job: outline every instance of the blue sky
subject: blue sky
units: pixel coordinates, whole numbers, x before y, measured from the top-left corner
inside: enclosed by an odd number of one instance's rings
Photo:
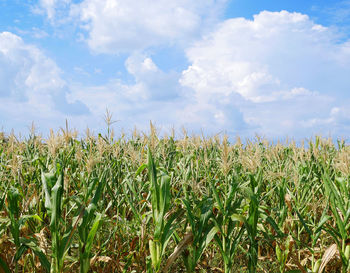
[[[116,121],[115,129],[128,131],[136,127],[145,131],[151,119],[165,133],[173,127],[179,131],[184,126],[189,132],[212,134],[224,132],[232,136],[253,137],[258,134],[272,139],[290,137],[298,139],[319,135],[347,138],[350,132],[350,75],[350,1],[224,0],[84,0],[77,1],[69,0],[0,0],[0,128],[8,133],[11,129],[26,134],[33,120],[40,132],[47,133],[50,128],[56,129],[64,125],[66,118],[71,126],[83,131],[88,127],[97,132],[105,128],[103,116],[107,107]]]

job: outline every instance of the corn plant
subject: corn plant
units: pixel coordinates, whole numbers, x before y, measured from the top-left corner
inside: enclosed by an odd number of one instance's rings
[[[250,191],[248,191],[249,196],[248,197],[250,201],[249,205],[249,209],[248,216],[245,222],[245,224],[249,241],[248,258],[248,269],[249,273],[255,273],[257,269],[258,255],[258,242],[256,239],[258,229],[259,211],[259,205],[260,201],[262,177],[262,173],[261,168],[255,176],[251,174],[249,176],[250,187]]]
[[[46,257],[39,247],[37,246],[36,242],[33,238],[29,239],[20,236],[20,230],[27,220],[31,218],[40,221],[42,220],[36,215],[28,215],[20,216],[20,203],[21,195],[17,188],[10,188],[7,194],[8,204],[7,210],[10,218],[10,230],[13,237],[14,243],[16,247],[16,251],[15,255],[13,259],[15,266],[15,273],[19,272],[18,261],[28,248],[32,250],[39,259],[43,267],[48,273],[50,270],[50,264]],[[7,267],[3,265],[4,269]]]
[[[105,183],[105,171],[99,179],[93,179],[90,183],[88,190],[84,199],[86,203],[90,201],[89,205],[84,204],[83,206],[81,203],[79,207],[85,206],[84,207],[88,206],[84,210],[81,223],[78,225],[79,243],[79,250],[80,272],[83,273],[87,273],[90,267],[91,252],[93,244],[94,239],[101,224],[102,220],[102,214],[97,212],[96,213],[98,202],[101,197],[104,187]],[[94,189],[95,192],[91,200],[87,200],[92,196]]]
[[[18,204],[19,202],[20,196],[19,191],[15,188],[11,188],[8,192],[8,200],[9,204],[8,207],[8,211],[10,219],[10,230],[13,237],[14,243],[16,247],[16,254],[14,258],[14,262],[16,263],[15,270],[16,273],[18,272],[18,260],[21,253],[20,252],[20,228],[19,221],[20,213]]]
[[[185,197],[182,201],[186,209],[186,214],[187,218],[186,221],[189,225],[189,230],[192,236],[192,243],[189,249],[189,253],[183,255],[184,262],[187,272],[191,273],[195,271],[195,268],[207,247],[211,242],[218,231],[217,225],[216,227],[211,220],[212,216],[213,206],[213,200],[207,197],[202,200],[191,200],[185,188]]]
[[[127,215],[131,210],[134,216],[132,220],[134,224],[130,226],[135,230],[137,230],[137,236],[134,236],[134,240],[138,240],[139,243],[136,258],[139,268],[144,268],[146,261],[145,253],[149,250],[146,250],[148,243],[146,231],[148,226],[151,219],[150,213],[147,209],[149,196],[146,192],[147,192],[149,187],[147,183],[142,184],[142,180],[138,176],[147,165],[145,164],[140,167],[136,173],[136,178],[138,179],[133,179],[131,175],[126,177],[123,182],[124,188],[123,193],[122,191],[123,199],[129,206],[120,206],[121,211],[121,215]],[[127,217],[123,217],[123,223]]]
[[[329,170],[325,167],[325,172],[323,176],[323,180],[325,188],[326,193],[329,197],[330,207],[337,229],[336,229],[330,225],[327,225],[327,231],[334,239],[338,247],[342,263],[342,272],[350,272],[350,244],[348,243],[350,239],[350,197],[349,199],[350,185],[349,180],[338,177],[333,177],[329,174]]]
[[[42,173],[42,180],[45,199],[45,207],[50,218],[50,225],[49,225],[52,241],[52,246],[51,273],[63,273],[65,257],[72,241],[73,235],[77,227],[78,220],[82,217],[84,207],[80,208],[80,213],[74,224],[65,223],[66,226],[62,226],[63,219],[62,216],[62,203],[64,191],[63,171],[58,163],[57,168],[50,173]],[[65,233],[62,233],[61,229],[65,229]]]
[[[226,187],[222,187],[222,189],[216,187],[213,180],[210,184],[215,201],[214,208],[216,213],[212,216],[212,220],[218,231],[214,238],[217,243],[224,262],[224,273],[234,272],[232,267],[238,244],[245,230],[243,224],[245,220],[244,216],[241,213],[241,204],[243,200],[243,196],[238,193],[239,189],[239,184],[235,177],[229,177],[229,182],[225,183]]]
[[[170,188],[170,177],[165,174],[162,174],[159,179],[157,175],[157,169],[153,159],[150,149],[148,151],[148,168],[150,184],[150,188],[152,209],[152,216],[153,222],[155,229],[153,235],[153,239],[149,239],[149,245],[150,253],[152,264],[152,268],[155,272],[159,272],[164,253],[170,239],[174,231],[175,226],[172,225],[178,214],[173,214],[169,217],[165,219],[165,216],[169,211],[171,197]]]
[[[10,272],[10,269],[6,261],[0,256],[0,268],[3,272],[8,273]],[[8,186],[7,184],[5,188],[0,199],[0,211],[2,211],[4,207],[6,196],[8,190]],[[1,228],[0,231],[1,237],[3,234],[7,234],[5,232],[5,228],[3,224],[1,224],[0,227]]]

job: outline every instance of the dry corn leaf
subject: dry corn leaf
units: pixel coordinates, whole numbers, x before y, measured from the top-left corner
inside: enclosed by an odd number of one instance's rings
[[[176,259],[181,253],[193,240],[193,235],[190,231],[190,233],[187,233],[182,240],[176,247],[174,250],[174,252],[170,255],[168,259],[165,267],[163,271],[164,272],[168,272],[168,271],[173,263]]]
[[[336,255],[338,251],[337,246],[336,244],[332,244],[331,246],[327,248],[322,258],[322,261],[319,269],[317,273],[322,273],[324,269],[329,262]]]
[[[90,263],[91,268],[94,264],[94,263],[98,262],[102,262],[107,263],[111,261],[113,259],[107,256],[99,256],[95,255],[91,260]]]

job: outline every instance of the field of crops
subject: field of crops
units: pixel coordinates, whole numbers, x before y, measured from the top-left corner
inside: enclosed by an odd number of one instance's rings
[[[229,142],[225,136],[208,138],[188,135],[184,132],[181,137],[159,136],[152,126],[149,134],[134,133],[116,138],[110,129],[105,135],[94,136],[87,131],[84,137],[78,139],[75,132],[65,129],[45,139],[33,134],[19,140],[15,135],[0,134],[0,272],[231,272],[350,272],[350,147],[340,142],[317,138],[304,144],[296,145],[292,142],[281,144],[271,144],[263,139]]]

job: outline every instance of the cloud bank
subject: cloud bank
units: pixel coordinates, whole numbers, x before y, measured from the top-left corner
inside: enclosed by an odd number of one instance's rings
[[[282,138],[288,135],[298,138],[318,133],[345,136],[350,133],[350,112],[346,109],[349,102],[350,70],[350,41],[333,27],[326,27],[315,23],[307,15],[288,11],[274,12],[263,11],[251,19],[233,18],[205,27],[208,23],[217,21],[217,16],[226,1],[207,0],[203,2],[182,0],[170,2],[159,0],[150,5],[145,1],[131,1],[113,0],[105,1],[85,0],[78,4],[69,3],[70,16],[85,27],[88,45],[95,53],[112,54],[126,53],[125,69],[128,74],[128,79],[115,76],[104,84],[87,85],[82,82],[68,82],[59,67],[36,47],[27,44],[19,37],[10,33],[2,33],[0,37],[0,65],[9,68],[0,70],[0,99],[7,105],[0,112],[2,116],[14,114],[12,109],[23,109],[16,116],[25,115],[26,119],[39,120],[41,116],[47,117],[47,121],[58,120],[64,116],[72,118],[80,128],[88,126],[100,128],[103,114],[107,106],[114,114],[115,118],[121,121],[120,126],[128,129],[136,125],[142,129],[152,120],[164,127],[186,127],[198,133],[202,129],[209,133],[226,132],[232,135],[252,136],[256,133],[272,138]],[[157,53],[156,47],[170,47],[181,44],[189,64],[183,71],[163,71],[157,64],[154,57]],[[55,7],[55,1],[45,1]]]

